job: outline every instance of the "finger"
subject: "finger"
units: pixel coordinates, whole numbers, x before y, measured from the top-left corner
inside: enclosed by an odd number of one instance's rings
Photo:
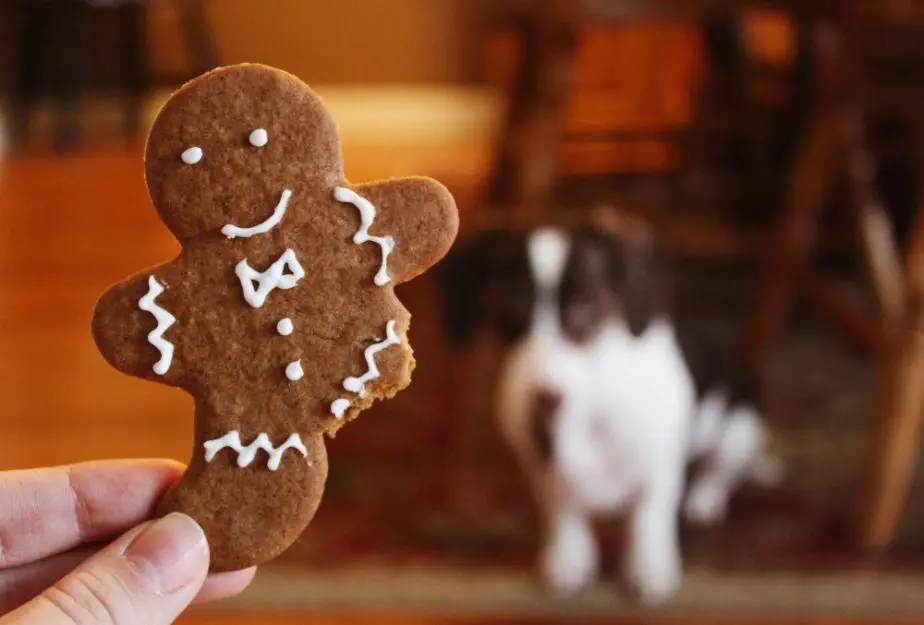
[[[96,548],[83,547],[13,569],[0,570],[0,615],[18,607],[32,599],[57,582],[98,551]],[[202,603],[230,597],[240,593],[250,584],[256,571],[255,567],[241,571],[210,574],[195,599],[195,603]]]
[[[0,570],[0,615],[8,612],[29,601],[61,579],[95,553],[96,549],[86,548],[81,548],[13,569]]]
[[[195,598],[195,603],[205,603],[235,596],[247,588],[254,578],[256,571],[256,566],[239,571],[210,574]]]
[[[86,542],[103,541],[121,533],[150,517],[157,502],[166,490],[180,478],[183,468],[179,463],[165,460],[120,460],[88,463],[44,469],[0,472],[0,569],[17,566],[72,549]]]
[[[172,622],[194,599],[205,580],[209,562],[208,546],[203,531],[190,517],[177,513],[173,513],[161,519],[147,523],[130,531],[119,539],[93,556],[34,599],[0,619],[0,625],[75,625],[82,624],[105,625],[165,625]]]

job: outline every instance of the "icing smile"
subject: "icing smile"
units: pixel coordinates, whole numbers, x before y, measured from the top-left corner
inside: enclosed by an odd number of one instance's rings
[[[268,232],[274,227],[280,223],[286,211],[288,202],[292,194],[291,190],[285,189],[282,194],[280,199],[272,214],[267,219],[260,223],[250,227],[240,227],[232,224],[228,224],[222,227],[221,231],[227,238],[232,239],[239,237],[249,237]]]

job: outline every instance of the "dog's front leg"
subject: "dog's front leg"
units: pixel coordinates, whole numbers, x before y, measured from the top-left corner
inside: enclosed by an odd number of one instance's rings
[[[553,590],[562,594],[571,594],[594,580],[599,570],[599,557],[598,546],[587,515],[566,504],[549,502],[546,512],[545,527],[545,543],[540,553],[540,568],[545,583]]]
[[[642,601],[649,604],[658,604],[671,597],[680,587],[682,568],[678,540],[678,510],[682,493],[683,469],[679,453],[677,461],[668,463],[672,466],[659,466],[647,489],[633,511],[629,521],[629,542],[624,564],[627,581],[639,595]]]

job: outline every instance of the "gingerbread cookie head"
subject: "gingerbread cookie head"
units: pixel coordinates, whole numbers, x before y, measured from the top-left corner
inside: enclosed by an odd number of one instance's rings
[[[176,92],[159,113],[148,138],[145,162],[146,178],[152,201],[165,224],[181,241],[219,230],[224,224],[257,223],[264,219],[266,209],[278,204],[282,189],[272,186],[283,180],[287,187],[300,183],[331,186],[343,178],[343,170],[339,138],[334,121],[320,99],[299,79],[282,71],[267,71],[264,66],[245,64],[215,70],[189,83]]]
[[[195,434],[189,470],[162,503],[161,511],[185,511],[203,525],[210,542],[214,570],[228,570],[268,561],[293,542],[315,513],[327,473],[323,435],[333,433],[378,399],[389,397],[408,385],[414,362],[407,335],[411,316],[394,295],[394,287],[428,269],[449,250],[459,223],[453,199],[443,186],[429,178],[409,178],[354,185],[345,180],[336,126],[318,97],[299,79],[269,67],[249,64],[216,70],[185,85],[165,105],[151,131],[146,152],[146,174],[153,206],[183,246],[179,257],[117,283],[100,298],[94,314],[93,333],[101,353],[114,366],[125,373],[185,389],[196,398]]]

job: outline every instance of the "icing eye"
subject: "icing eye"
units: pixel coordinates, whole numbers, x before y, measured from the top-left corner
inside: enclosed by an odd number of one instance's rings
[[[190,147],[182,152],[181,158],[184,163],[191,165],[198,163],[203,158],[203,150],[199,147]]]
[[[249,136],[249,141],[252,146],[257,147],[264,147],[268,142],[268,135],[266,130],[262,128],[259,128],[252,131]]]

